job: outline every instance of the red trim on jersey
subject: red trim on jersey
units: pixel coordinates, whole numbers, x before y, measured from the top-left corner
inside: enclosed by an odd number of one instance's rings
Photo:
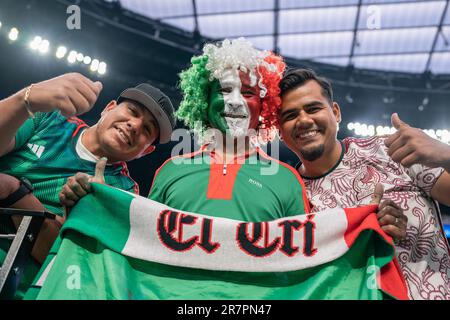
[[[120,162],[114,165],[121,166],[122,166],[122,169],[120,173],[125,176],[129,178],[129,179],[133,181],[134,185],[133,190],[135,194],[139,195],[139,186],[135,180],[131,178],[130,173],[129,175],[129,170],[128,170],[126,162]]]
[[[207,199],[215,199],[232,200],[232,194],[237,175],[242,165],[238,163],[231,163],[226,165],[226,174],[223,173],[224,168],[224,164],[220,163],[211,163],[210,168],[210,173],[208,186],[207,193]]]
[[[76,117],[72,117],[65,119],[70,123],[72,123],[77,125],[77,127],[72,135],[72,138],[74,138],[77,134],[81,128],[85,127],[89,127],[84,121]]]
[[[260,155],[269,160],[274,161],[288,169],[295,175],[302,188],[302,199],[304,203],[305,213],[310,213],[311,207],[309,200],[306,193],[306,188],[303,180],[297,170],[292,167],[286,163],[283,162],[277,159],[271,157],[265,153],[262,149],[258,147],[257,151]]]
[[[347,246],[350,248],[363,230],[374,230],[386,242],[395,247],[392,238],[386,235],[379,224],[376,214],[377,205],[368,205],[363,207],[353,208],[348,208],[344,209],[347,219],[347,229],[344,236]],[[377,281],[381,290],[398,299],[405,300],[409,299],[407,292],[407,285],[394,252],[393,260],[381,268],[381,272],[377,276]]]

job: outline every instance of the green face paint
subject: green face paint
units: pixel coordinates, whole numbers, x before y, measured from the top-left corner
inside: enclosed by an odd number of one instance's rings
[[[211,83],[209,100],[208,117],[209,122],[212,127],[217,129],[225,134],[228,129],[227,123],[223,115],[224,113],[224,98],[222,93],[222,89],[219,81],[214,79],[212,83]]]
[[[221,79],[215,80],[211,83],[211,88],[209,102],[208,119],[211,126],[232,137],[241,137],[247,135],[249,128],[256,129],[261,108],[261,101],[259,97],[259,88],[256,86],[249,86],[250,80],[247,74],[236,70],[230,69],[225,71]]]

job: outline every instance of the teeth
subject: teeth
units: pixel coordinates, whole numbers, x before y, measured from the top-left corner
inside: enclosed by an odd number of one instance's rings
[[[315,135],[316,135],[317,131],[318,130],[312,130],[314,131],[310,131],[300,134],[300,138],[306,138],[311,137]]]
[[[248,117],[246,115],[232,114],[224,114],[225,117],[232,118],[242,118],[244,119]]]
[[[118,129],[119,134],[122,136],[127,143],[128,144],[130,144],[130,142],[126,135],[124,133],[121,129]]]

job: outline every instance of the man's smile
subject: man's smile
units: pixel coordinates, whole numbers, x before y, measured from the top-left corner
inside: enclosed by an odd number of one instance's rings
[[[132,140],[128,133],[123,130],[122,129],[117,127],[116,129],[118,133],[119,136],[124,143],[130,146],[132,145]]]

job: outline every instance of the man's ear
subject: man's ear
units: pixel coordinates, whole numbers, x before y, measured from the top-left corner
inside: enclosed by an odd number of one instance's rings
[[[115,100],[111,100],[106,106],[102,112],[101,113],[102,118],[106,113],[117,106],[117,101]]]
[[[135,158],[132,160],[137,159],[138,159],[151,153],[156,149],[156,146],[152,145],[150,145]]]
[[[337,102],[333,102],[332,108],[333,112],[333,113],[335,116],[337,123],[340,123],[341,121],[341,115],[340,108]]]

